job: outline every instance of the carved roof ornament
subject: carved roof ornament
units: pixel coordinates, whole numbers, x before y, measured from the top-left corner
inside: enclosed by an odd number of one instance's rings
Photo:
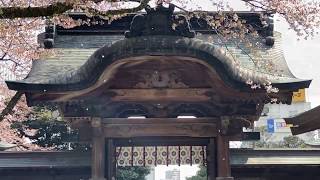
[[[162,71],[156,71],[152,73],[154,74],[147,74],[143,76],[144,80],[144,82],[139,82],[141,83],[136,84],[135,88],[188,88],[188,86],[182,82],[180,77],[174,72]]]
[[[185,16],[181,15],[175,15],[173,14],[175,7],[173,4],[170,4],[168,9],[161,4],[156,7],[152,9],[149,5],[146,9],[147,14],[139,14],[134,17],[131,23],[130,30],[125,33],[125,37],[128,38],[141,36],[156,35],[167,35],[182,36],[191,38],[195,37],[195,32],[191,31],[189,22]]]

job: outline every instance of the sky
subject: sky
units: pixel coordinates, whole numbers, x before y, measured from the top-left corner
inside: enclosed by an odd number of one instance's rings
[[[320,63],[320,35],[318,35],[312,39],[308,40],[297,40],[297,36],[295,34],[292,30],[288,30],[288,26],[281,18],[277,18],[281,20],[275,22],[275,30],[282,32],[282,42],[283,50],[287,62],[289,67],[293,74],[299,78],[304,79],[311,79],[313,80],[311,84],[309,89],[307,89],[307,101],[311,102],[311,106],[314,107],[320,105],[320,69],[319,71]]]

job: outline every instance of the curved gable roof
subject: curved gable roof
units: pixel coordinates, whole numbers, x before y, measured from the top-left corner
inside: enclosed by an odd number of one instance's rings
[[[257,83],[263,83],[269,81],[279,88],[284,88],[295,89],[308,87],[311,81],[298,79],[291,73],[286,63],[281,50],[280,38],[280,34],[277,32],[275,45],[271,47],[263,45],[253,48],[258,51],[259,55],[247,48],[245,43],[234,40],[223,41],[218,35],[199,35],[195,38],[187,38],[176,36],[148,36],[126,39],[119,35],[99,36],[58,36],[55,41],[55,45],[58,55],[46,60],[38,60],[33,63],[33,67],[28,77],[23,80],[17,81],[7,81],[8,87],[13,90],[30,91],[67,91],[83,89],[93,84],[107,67],[113,63],[124,58],[149,55],[166,56],[178,56],[191,57],[199,59],[213,67],[220,75],[225,80],[229,81],[234,85],[241,87],[246,87],[246,81],[249,79]],[[252,40],[253,45],[256,42]]]

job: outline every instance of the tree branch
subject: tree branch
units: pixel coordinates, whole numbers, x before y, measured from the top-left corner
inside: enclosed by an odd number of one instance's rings
[[[262,10],[269,11],[272,9],[268,9],[262,2],[260,2],[253,0],[241,0],[246,3],[247,3],[251,6],[255,8],[258,8]]]
[[[25,7],[27,8],[21,7],[4,7],[0,8],[0,15],[2,19],[24,18],[41,17],[48,16],[52,16],[56,14],[61,14],[73,8],[73,5],[69,3],[64,3],[58,2],[58,3],[47,6],[41,7]]]
[[[14,60],[10,58],[5,58],[7,55],[7,53],[4,53],[3,56],[0,57],[0,62],[5,62],[9,61],[12,62],[17,66],[21,66],[21,64]]]
[[[34,7],[1,7],[0,10],[0,19],[4,19],[25,18],[31,18],[40,17],[51,16],[59,14],[62,14],[68,11],[68,10],[72,10],[75,4],[64,2],[65,3],[59,2],[55,3],[48,6]],[[139,6],[132,8],[127,8],[115,10],[109,10],[104,12],[96,10],[97,9],[89,9],[90,12],[94,13],[94,15],[101,15],[105,16],[109,15],[113,15],[129,13],[133,13],[141,10],[146,7],[151,0],[143,0],[139,1],[135,0],[128,0],[134,2],[140,2]],[[94,3],[100,2],[103,0],[92,0]],[[110,0],[111,3],[115,0]]]
[[[14,60],[9,58],[7,59],[2,59],[1,57],[0,62],[8,62],[8,61],[13,63],[17,66],[21,66],[21,64]]]
[[[7,53],[4,53],[2,57],[1,56],[0,60],[4,60],[7,55]]]
[[[115,10],[109,10],[104,12],[96,10],[97,9],[89,9],[89,12],[93,14],[94,15],[100,15],[104,16],[111,15],[116,15],[120,14],[133,13],[137,12],[143,9],[148,6],[148,3],[152,0],[141,0],[140,3],[140,5],[136,7],[132,8],[123,9]],[[132,1],[137,2],[136,0],[132,0]]]
[[[4,118],[5,116],[12,112],[13,109],[17,103],[20,99],[23,94],[23,92],[18,91],[11,99],[3,111],[1,112],[0,117],[0,123]]]

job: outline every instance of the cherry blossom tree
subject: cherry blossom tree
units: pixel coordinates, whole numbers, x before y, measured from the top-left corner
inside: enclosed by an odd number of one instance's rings
[[[247,33],[257,33],[245,25],[245,21],[241,19],[237,16],[236,11],[230,14],[218,13],[219,16],[212,16],[207,12],[201,11],[196,0],[0,0],[0,105],[0,140],[5,139],[10,142],[16,141],[15,132],[9,128],[10,122],[23,119],[29,110],[26,106],[21,92],[10,92],[5,85],[4,79],[21,79],[29,72],[32,60],[37,59],[42,56],[53,52],[40,46],[37,42],[37,35],[44,30],[45,24],[48,19],[57,24],[66,28],[72,28],[88,22],[84,20],[75,20],[68,16],[68,12],[80,12],[85,13],[88,17],[97,16],[110,21],[124,16],[129,13],[136,13],[142,10],[147,6],[162,3],[167,4],[172,3],[184,13],[188,16],[198,16],[206,20],[209,25],[223,36],[227,36],[231,34],[240,36]],[[320,2],[313,0],[237,0],[243,2],[252,11],[260,12],[265,11],[278,14],[284,18],[295,32],[300,36],[307,38],[314,35],[320,24]],[[212,7],[212,11],[222,12],[225,11],[233,12],[232,3],[236,0],[210,0]],[[237,33],[233,33],[228,30],[238,28]],[[227,24],[232,24],[232,28],[224,26]],[[263,13],[261,16],[262,24],[265,23],[263,19]],[[228,21],[233,23],[222,23]]]

